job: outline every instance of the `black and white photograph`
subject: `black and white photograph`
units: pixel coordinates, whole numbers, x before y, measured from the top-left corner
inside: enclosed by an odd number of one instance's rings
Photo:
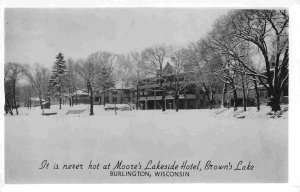
[[[6,184],[41,184],[164,183],[288,183],[289,153],[289,11],[288,7],[274,8],[241,8],[161,7],[99,8],[4,8],[4,97],[4,168]]]

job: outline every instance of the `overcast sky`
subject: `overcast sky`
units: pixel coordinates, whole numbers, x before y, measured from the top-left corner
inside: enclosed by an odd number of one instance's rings
[[[195,41],[205,36],[210,29],[215,20],[228,11],[224,9],[170,9],[156,8],[108,9],[96,9],[5,9],[5,62],[15,62],[32,64],[35,63],[40,63],[50,67],[53,63],[58,52],[62,52],[66,58],[71,57],[74,59],[85,58],[90,54],[97,51],[109,51],[115,53],[127,53],[132,50],[140,51],[146,47],[163,43],[170,45],[184,45],[190,42]]]

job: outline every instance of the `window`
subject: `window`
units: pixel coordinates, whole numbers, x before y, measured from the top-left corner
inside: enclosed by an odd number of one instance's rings
[[[109,96],[107,94],[104,99],[106,101],[104,102],[109,102]]]
[[[259,90],[259,94],[260,98],[267,98],[267,91],[265,90]]]
[[[124,89],[124,94],[128,94],[126,95],[130,94],[130,90]]]
[[[117,101],[117,97],[113,96],[112,100],[115,104]]]

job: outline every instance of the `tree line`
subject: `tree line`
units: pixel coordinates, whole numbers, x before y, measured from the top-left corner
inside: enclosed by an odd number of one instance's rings
[[[234,109],[236,111],[238,102],[237,90],[241,90],[243,94],[243,109],[246,110],[249,90],[254,88],[256,95],[256,101],[257,109],[260,109],[258,85],[262,85],[267,90],[272,111],[280,111],[280,100],[284,87],[288,81],[289,49],[288,33],[289,23],[289,16],[287,10],[233,10],[216,20],[211,30],[205,37],[181,47],[162,45],[148,47],[141,51],[132,51],[127,54],[117,54],[101,51],[91,54],[85,59],[75,60],[71,58],[65,60],[62,53],[58,54],[51,70],[39,64],[32,65],[23,65],[16,63],[6,63],[5,68],[5,96],[6,100],[5,107],[6,113],[12,113],[12,108],[17,112],[16,95],[16,82],[23,78],[29,82],[27,86],[23,86],[23,91],[29,96],[33,95],[38,96],[41,106],[43,99],[58,98],[61,109],[63,95],[68,96],[70,105],[77,104],[76,98],[76,89],[85,87],[90,97],[90,115],[93,115],[93,98],[95,94],[107,94],[109,89],[119,83],[122,88],[130,84],[135,87],[137,92],[135,100],[138,109],[140,82],[147,79],[156,83],[162,93],[162,111],[165,111],[165,95],[172,95],[175,101],[175,108],[178,112],[179,97],[187,86],[193,85],[204,94],[207,101],[212,109],[218,105],[225,107],[232,96],[234,101]],[[163,73],[164,64],[168,61],[173,65],[172,77]]]

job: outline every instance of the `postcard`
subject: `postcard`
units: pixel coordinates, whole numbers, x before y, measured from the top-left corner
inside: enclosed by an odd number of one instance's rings
[[[5,184],[52,184],[151,183],[288,183],[289,64],[289,8],[260,9],[169,7],[99,8],[4,8],[5,49],[4,82],[5,101],[4,114]]]

